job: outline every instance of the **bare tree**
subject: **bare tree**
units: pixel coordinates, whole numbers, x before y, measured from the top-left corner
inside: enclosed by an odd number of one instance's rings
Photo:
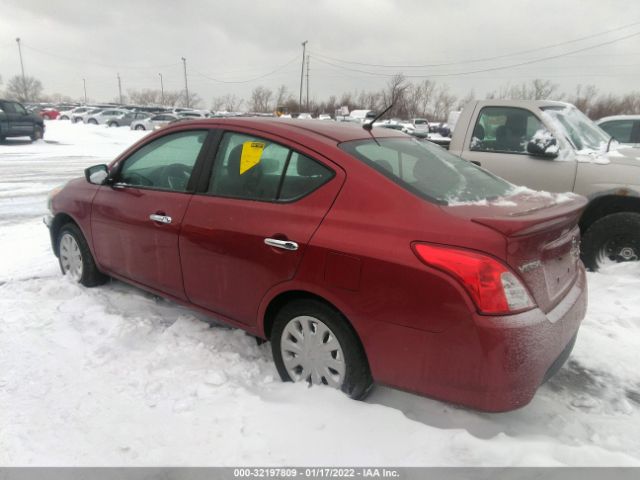
[[[393,106],[388,113],[391,116],[407,117],[406,98],[407,91],[410,87],[410,84],[404,75],[400,73],[391,77],[382,93],[382,102],[385,108],[393,104]]]
[[[252,91],[249,106],[250,110],[254,112],[262,113],[266,113],[270,111],[270,103],[273,93],[270,89],[260,86],[258,86]]]
[[[34,77],[27,76],[23,78],[22,76],[16,75],[10,79],[7,85],[6,93],[7,97],[17,100],[21,102],[35,101],[39,101],[43,88],[42,83]]]
[[[240,110],[242,103],[245,101],[234,94],[226,94],[219,97],[215,97],[212,102],[211,110],[216,111],[225,110],[229,112],[235,112]]]
[[[433,120],[440,121],[446,121],[449,113],[453,108],[458,98],[454,95],[449,93],[449,89],[448,85],[441,85],[437,90],[434,97],[433,110]]]

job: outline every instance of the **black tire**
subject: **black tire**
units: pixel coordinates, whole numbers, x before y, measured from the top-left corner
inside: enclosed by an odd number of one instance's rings
[[[636,261],[640,259],[640,213],[622,212],[605,216],[593,223],[582,237],[582,260],[588,269],[595,271],[605,263],[614,262]]]
[[[78,245],[81,257],[82,265],[82,273],[80,278],[76,281],[86,287],[92,287],[104,284],[108,280],[108,276],[99,271],[84,236],[78,227],[72,223],[66,223],[59,231],[57,241],[57,247],[60,267],[64,276],[66,274],[63,257],[61,250],[61,244],[65,235],[70,235]]]
[[[58,120],[69,120],[69,117],[66,115],[62,115],[58,117]]]
[[[92,119],[88,119],[87,122],[88,123],[93,125],[97,125],[98,123],[99,122],[95,119],[91,118]]]
[[[42,139],[43,137],[43,128],[39,126],[35,126],[34,128],[34,132],[30,137],[32,141],[36,141]]]
[[[146,128],[142,125],[136,125],[135,128],[135,130],[146,130]]]
[[[356,334],[347,321],[338,311],[323,302],[312,299],[299,299],[286,304],[276,315],[271,334],[272,352],[277,369],[283,381],[293,381],[287,370],[283,360],[281,344],[282,336],[286,326],[297,317],[305,316],[314,317],[328,327],[338,342],[344,355],[345,370],[344,379],[340,389],[352,399],[363,399],[371,390],[373,383],[367,359],[361,343]]]
[[[117,127],[119,126],[117,122],[113,121],[109,122],[108,126],[111,127]]]

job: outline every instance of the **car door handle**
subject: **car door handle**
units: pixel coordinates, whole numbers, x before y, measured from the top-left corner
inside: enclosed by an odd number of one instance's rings
[[[289,240],[282,240],[271,238],[265,238],[264,241],[265,244],[273,247],[282,249],[290,251],[296,251],[299,247],[297,243]]]
[[[165,224],[169,224],[172,222],[172,218],[169,216],[158,214],[151,214],[150,216],[149,214],[149,219],[155,222],[157,222]]]

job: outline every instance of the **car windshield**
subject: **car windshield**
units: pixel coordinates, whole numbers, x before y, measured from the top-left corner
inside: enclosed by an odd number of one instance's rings
[[[376,140],[368,139],[340,143],[340,148],[377,170],[402,187],[423,198],[443,204],[477,201],[506,195],[512,190],[513,185],[460,158],[429,142],[422,142],[412,138],[381,138]]]
[[[611,137],[603,130],[576,108],[570,105],[558,106],[543,107],[542,109],[552,120],[559,129],[564,132],[570,141],[578,151],[591,151],[600,152],[605,150]]]

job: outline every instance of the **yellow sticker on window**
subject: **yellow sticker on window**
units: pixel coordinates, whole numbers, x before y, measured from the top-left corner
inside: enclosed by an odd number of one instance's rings
[[[260,163],[260,159],[262,154],[265,147],[265,143],[259,142],[248,141],[243,143],[240,162],[240,174],[243,174]]]

